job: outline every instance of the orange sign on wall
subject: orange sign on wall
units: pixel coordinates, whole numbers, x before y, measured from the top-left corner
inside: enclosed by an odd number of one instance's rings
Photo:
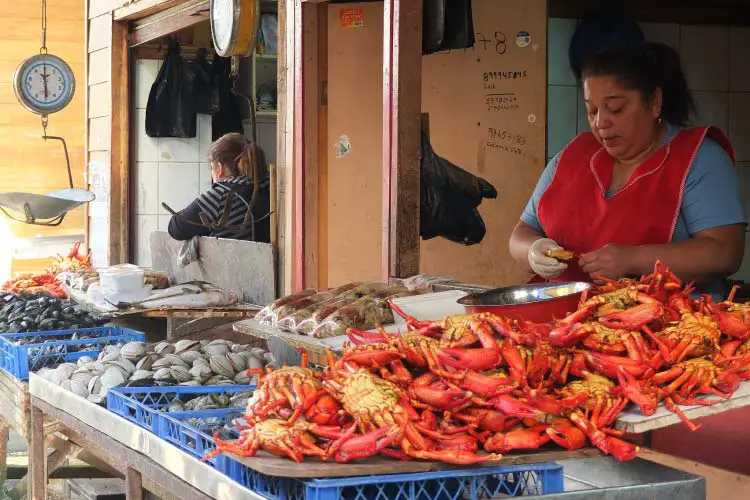
[[[343,27],[364,27],[364,14],[362,8],[351,8],[349,9],[342,9],[340,13],[340,22]]]

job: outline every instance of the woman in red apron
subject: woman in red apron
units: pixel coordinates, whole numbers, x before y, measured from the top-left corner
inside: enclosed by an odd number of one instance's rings
[[[590,132],[578,135],[549,163],[510,239],[510,249],[514,259],[545,280],[590,280],[594,274],[617,278],[651,273],[655,260],[663,260],[682,280],[699,282],[702,292],[710,293],[720,301],[725,292],[724,279],[738,270],[743,258],[746,217],[734,163],[734,152],[726,136],[716,127],[687,128],[693,109],[693,102],[676,52],[664,44],[648,44],[610,47],[590,59],[581,74]],[[574,251],[578,257],[566,264],[545,256],[546,251],[559,247]]]

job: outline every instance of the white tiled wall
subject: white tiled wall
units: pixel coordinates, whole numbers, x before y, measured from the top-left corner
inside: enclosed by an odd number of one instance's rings
[[[136,264],[147,266],[151,264],[149,241],[150,232],[167,229],[170,217],[161,204],[165,203],[175,210],[183,209],[202,192],[210,188],[210,170],[207,161],[208,149],[211,142],[211,116],[198,115],[198,137],[191,139],[163,138],[149,138],[145,132],[145,112],[151,87],[157,75],[161,62],[154,60],[136,60],[134,98],[136,105],[134,120],[135,134],[135,204],[134,255]]]
[[[750,127],[747,120],[750,115],[750,27],[692,26],[663,23],[642,23],[641,28],[647,40],[668,44],[680,52],[684,70],[697,107],[697,123],[715,125],[729,135],[737,154],[739,174],[746,202],[746,210],[750,216]],[[584,102],[568,62],[568,47],[577,22],[573,19],[554,19],[549,19],[548,98],[548,121],[547,154],[548,159],[555,155],[565,143],[578,133],[589,130]],[[748,256],[736,278],[750,281],[750,256]],[[750,254],[750,231],[747,235],[746,254]]]

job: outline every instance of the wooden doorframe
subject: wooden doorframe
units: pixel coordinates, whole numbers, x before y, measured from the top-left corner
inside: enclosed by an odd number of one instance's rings
[[[327,6],[325,0],[283,0],[290,29],[285,29],[280,20],[280,32],[286,33],[286,45],[280,44],[280,74],[285,75],[279,87],[279,110],[293,105],[292,122],[288,128],[279,130],[279,158],[292,158],[293,239],[291,257],[294,269],[289,281],[295,290],[327,282],[327,277],[319,275],[328,269],[324,250],[327,232],[320,229],[328,225],[318,197],[327,188],[321,185],[321,173],[326,167],[325,145],[321,140],[318,123],[326,123],[327,75]],[[419,273],[419,223],[420,183],[421,71],[414,71],[414,67],[421,67],[422,47],[422,0],[384,0],[383,75],[383,137],[382,232],[383,250],[381,268],[382,279],[386,281],[393,277],[408,277]],[[293,58],[282,55],[293,49]],[[284,82],[293,82],[291,93]],[[282,67],[283,60],[289,63]]]
[[[111,52],[111,130],[109,210],[109,264],[125,263],[130,261],[130,208],[131,204],[130,183],[131,170],[130,165],[130,113],[131,115],[129,25],[127,21],[113,21]]]

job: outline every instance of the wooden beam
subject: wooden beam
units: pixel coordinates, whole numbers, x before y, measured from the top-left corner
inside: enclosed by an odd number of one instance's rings
[[[392,277],[405,278],[419,273],[420,149],[421,79],[422,55],[422,0],[384,0],[383,123],[383,246],[382,279],[387,281]]]
[[[186,3],[191,0],[139,0],[114,10],[113,15],[115,21],[133,21],[180,5]]]
[[[318,245],[320,220],[318,206],[319,174],[319,130],[318,126],[320,99],[319,46],[321,42],[320,25],[322,20],[327,18],[326,7],[310,3],[302,3],[302,61],[301,74],[303,99],[301,105],[303,123],[301,129],[303,135],[301,157],[302,164],[297,170],[303,173],[305,183],[301,183],[299,189],[295,188],[296,198],[301,196],[302,217],[301,222],[304,226],[303,245],[304,279],[300,288],[319,287],[319,262]]]
[[[110,160],[111,172],[110,181],[109,226],[110,230],[109,259],[110,265],[129,262],[130,218],[130,96],[129,88],[130,64],[128,41],[128,24],[123,22],[117,22],[113,24],[111,67],[111,90],[112,94],[111,121],[111,143]]]
[[[294,150],[293,155],[293,180],[292,185],[294,213],[294,291],[302,290],[305,285],[305,273],[306,269],[305,256],[305,196],[304,196],[306,173],[304,168],[306,143],[305,124],[305,67],[304,63],[305,51],[309,48],[304,41],[305,36],[310,35],[304,28],[306,17],[310,15],[308,8],[304,8],[301,0],[296,1],[292,27],[294,36],[294,100],[293,123]]]
[[[278,102],[278,116],[277,127],[279,139],[277,143],[277,184],[278,238],[277,259],[280,295],[290,293],[293,287],[293,270],[295,265],[293,247],[293,197],[290,191],[293,181],[294,147],[294,112],[295,52],[294,19],[296,7],[299,0],[279,0],[278,15],[278,84],[277,88]]]
[[[145,17],[133,23],[129,43],[130,47],[135,47],[209,20],[209,0],[189,0],[187,2],[158,13]]]

